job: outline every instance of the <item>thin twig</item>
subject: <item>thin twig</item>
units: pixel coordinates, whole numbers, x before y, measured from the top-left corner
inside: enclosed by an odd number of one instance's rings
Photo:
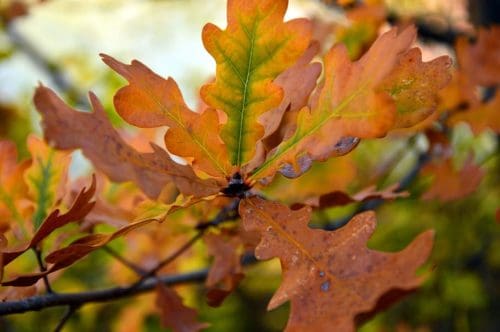
[[[210,227],[215,227],[226,221],[232,221],[238,218],[238,208],[240,200],[241,199],[237,198],[232,201],[219,212],[212,220],[205,222],[200,223],[196,228],[199,230],[204,230]]]
[[[54,330],[54,332],[60,332],[67,322],[72,315],[77,311],[80,306],[78,305],[70,305],[62,318]]]
[[[197,228],[197,233],[189,240],[183,245],[170,255],[158,263],[155,267],[148,271],[144,273],[140,279],[134,284],[136,288],[143,283],[146,279],[155,275],[164,267],[171,263],[191,247],[198,240],[203,236],[205,232],[209,227],[216,226],[225,221],[230,220],[234,220],[237,216],[237,210],[239,203],[239,199],[234,199],[231,203],[226,206],[211,220],[207,222],[200,223]]]
[[[109,246],[103,246],[102,249],[107,253],[118,261],[141,277],[145,275],[147,272],[143,269],[137,265],[129,261],[122,256]]]
[[[173,253],[158,263],[154,268],[150,270],[140,279],[138,283],[140,283],[147,278],[153,276],[160,270],[172,262],[176,259],[191,247],[196,241],[202,237],[203,233],[202,231],[199,231],[189,240],[183,245],[179,248]]]
[[[39,266],[40,272],[44,272],[47,270],[45,265],[42,259],[42,254],[40,249],[38,248],[33,248],[37,261],[37,262]],[[43,275],[43,280],[47,293],[54,293],[52,289],[47,275]]]

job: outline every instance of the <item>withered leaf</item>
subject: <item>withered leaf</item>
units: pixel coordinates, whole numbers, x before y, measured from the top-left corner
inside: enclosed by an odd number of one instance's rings
[[[19,198],[27,196],[27,188],[23,180],[23,176],[24,172],[29,165],[29,163],[17,164],[17,150],[15,145],[13,142],[1,140],[0,143],[0,233],[3,232],[9,228],[12,221],[22,223],[23,219],[22,213],[16,203]]]
[[[500,133],[500,94],[498,91],[493,98],[493,99],[461,112],[451,114],[448,122],[452,125],[456,124],[460,122],[465,122],[469,124],[475,135],[479,134],[485,130],[490,129],[497,133]]]
[[[116,231],[110,234],[94,234],[88,235],[74,241],[66,247],[57,250],[49,254],[45,259],[47,263],[51,264],[46,271],[35,273],[21,275],[1,283],[5,286],[27,286],[35,283],[44,276],[67,267],[73,264],[95,250],[99,249],[113,240],[121,236],[125,235],[131,231],[155,221],[162,221],[155,219],[147,219],[134,222],[122,227]],[[11,253],[3,253],[5,258],[10,259],[12,255]]]
[[[181,165],[173,161],[165,151],[152,143],[153,153],[140,153],[125,143],[110,123],[106,116],[102,106],[95,95],[91,93],[90,98],[94,109],[93,113],[78,112],[70,108],[51,90],[40,85],[35,92],[34,100],[37,110],[41,113],[43,118],[42,122],[46,139],[58,149],[81,149],[85,156],[93,162],[95,167],[107,175],[111,180],[116,182],[133,181],[150,197],[157,197],[168,182],[173,181],[181,192],[189,196],[208,196],[219,191],[220,185],[212,180],[202,180],[196,176],[189,166]]]
[[[206,323],[201,323],[197,321],[197,312],[193,309],[185,306],[182,302],[182,300],[176,292],[161,283],[158,283],[156,289],[156,304],[161,313],[161,322],[163,327],[170,328],[175,332],[196,332],[208,327],[210,325]]]
[[[210,306],[216,307],[220,305],[223,301],[237,286],[244,275],[241,263],[241,258],[243,250],[243,240],[235,234],[228,233],[222,230],[220,235],[212,233],[205,235],[204,239],[207,246],[208,253],[215,258],[211,265],[205,284],[208,289],[207,294],[207,301]]]
[[[357,215],[344,227],[332,232],[309,228],[311,209],[307,207],[294,211],[283,205],[253,196],[242,201],[240,205],[240,214],[246,229],[260,231],[262,238],[255,251],[256,258],[263,260],[278,257],[281,263],[283,276],[281,284],[268,305],[268,309],[273,309],[287,301],[291,301],[291,312],[285,331],[329,331],[333,327],[338,331],[354,331],[356,316],[373,310],[382,296],[393,290],[413,290],[420,284],[421,278],[415,276],[415,270],[425,262],[431,251],[433,240],[433,232],[429,231],[421,234],[402,251],[395,253],[384,253],[366,248],[366,244],[376,225],[374,212],[367,212]]]
[[[34,248],[55,230],[71,222],[79,221],[89,213],[95,204],[92,200],[95,194],[96,184],[95,177],[93,177],[92,184],[88,189],[83,188],[75,200],[72,206],[66,213],[60,214],[60,211],[57,209],[51,212],[43,222],[29,243],[21,249],[13,251],[6,251],[2,252],[2,257],[3,265],[5,266],[22,254],[31,248]]]
[[[480,28],[478,33],[477,40],[474,44],[469,43],[465,37],[458,38],[455,46],[457,54],[458,61],[462,71],[476,84],[486,86],[493,86],[500,83],[500,26],[494,26],[490,28]]]
[[[447,158],[444,160],[432,162],[424,166],[422,170],[422,175],[432,175],[433,181],[431,185],[422,197],[425,200],[437,199],[443,202],[447,202],[464,197],[472,193],[476,190],[486,172],[475,164],[472,158],[469,158],[459,171],[456,169],[451,158]]]

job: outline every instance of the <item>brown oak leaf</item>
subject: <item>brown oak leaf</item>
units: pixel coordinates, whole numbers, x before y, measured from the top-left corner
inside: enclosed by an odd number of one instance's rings
[[[283,276],[281,284],[268,305],[268,309],[273,309],[287,301],[291,301],[291,312],[285,331],[355,331],[355,318],[364,313],[373,311],[382,297],[392,291],[401,290],[402,294],[419,286],[421,279],[415,275],[415,271],[425,262],[431,251],[433,240],[433,231],[428,231],[423,233],[402,251],[395,253],[384,253],[366,248],[366,244],[376,225],[374,212],[367,212],[357,215],[344,227],[332,232],[307,227],[311,214],[311,208],[307,207],[294,211],[283,205],[256,197],[252,197],[241,201],[240,214],[246,229],[260,231],[262,238],[255,251],[256,258],[263,260],[278,257],[281,263]]]
[[[205,284],[208,289],[207,296],[207,301],[210,306],[216,307],[220,305],[223,301],[238,285],[244,276],[241,262],[241,258],[243,250],[243,240],[236,234],[232,234],[231,232],[222,230],[220,234],[209,233],[204,238],[207,248],[209,254],[215,258],[210,268]]]
[[[422,171],[423,175],[433,175],[433,181],[430,187],[422,197],[425,200],[437,199],[443,202],[447,202],[453,200],[461,198],[470,194],[476,190],[485,174],[484,170],[473,162],[472,158],[469,158],[459,171],[456,169],[451,158],[447,158],[447,159],[425,165]]]
[[[185,306],[182,302],[182,300],[176,292],[161,283],[158,283],[156,289],[157,298],[156,299],[156,306],[160,309],[162,326],[166,328],[170,328],[175,332],[194,332],[199,331],[209,326],[209,324],[198,322],[196,318],[197,314],[195,310]]]
[[[51,90],[43,86],[39,86],[35,92],[34,101],[36,108],[43,116],[42,122],[45,138],[58,149],[82,149],[83,154],[93,162],[94,166],[107,175],[111,180],[116,182],[133,181],[150,197],[157,197],[168,182],[173,181],[183,194],[198,197],[207,196],[217,193],[220,187],[218,183],[212,180],[203,180],[197,177],[189,166],[179,164],[173,161],[165,151],[152,143],[153,153],[140,153],[128,145],[124,141],[108,120],[102,106],[95,95],[90,92],[90,98],[94,110],[93,114],[75,111],[68,106]]]

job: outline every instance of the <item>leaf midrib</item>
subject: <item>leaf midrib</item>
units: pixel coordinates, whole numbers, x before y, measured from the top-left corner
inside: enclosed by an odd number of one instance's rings
[[[40,157],[38,160],[41,168],[41,178],[42,179],[38,180],[31,176],[29,179],[38,191],[37,208],[35,212],[33,217],[34,221],[35,229],[38,229],[45,218],[46,217],[49,200],[50,199],[49,195],[48,186],[52,177],[52,165],[53,151],[51,150],[48,156],[47,162],[45,165]]]
[[[219,162],[216,158],[214,158],[210,152],[200,140],[198,140],[197,136],[188,131],[186,126],[183,121],[181,117],[176,117],[174,113],[170,111],[168,107],[164,106],[162,102],[158,99],[154,97],[154,94],[150,94],[151,98],[157,105],[165,114],[176,122],[178,126],[184,130],[191,137],[193,141],[202,151],[212,162],[221,173],[226,176],[228,175],[225,169]],[[184,108],[182,105],[177,107]],[[189,109],[185,111],[191,112]],[[192,112],[196,114],[198,113]]]
[[[257,25],[259,21],[259,16],[257,16],[253,22],[252,31],[250,32],[245,28],[244,24],[241,24],[242,28],[247,36],[250,38],[250,45],[249,54],[246,73],[244,78],[243,87],[243,95],[242,102],[240,108],[241,109],[239,118],[238,131],[237,149],[236,154],[236,160],[233,161],[237,166],[241,166],[242,162],[242,153],[243,135],[243,131],[245,124],[245,111],[246,113],[250,77],[253,71],[252,69],[254,48],[255,47],[256,31]],[[236,71],[239,78],[239,71]]]

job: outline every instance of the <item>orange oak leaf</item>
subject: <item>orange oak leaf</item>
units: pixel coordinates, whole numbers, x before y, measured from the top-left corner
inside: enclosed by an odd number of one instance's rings
[[[322,67],[319,62],[311,63],[314,57],[319,53],[320,45],[316,42],[312,42],[304,53],[295,64],[277,76],[274,82],[283,89],[284,96],[279,106],[271,111],[265,113],[259,118],[259,122],[264,126],[264,139],[276,131],[281,122],[284,111],[292,112],[297,111],[307,105],[310,95],[316,86]]]
[[[422,170],[422,175],[432,175],[433,181],[431,185],[422,197],[425,200],[437,199],[443,202],[446,202],[464,197],[472,193],[476,190],[485,174],[485,171],[475,164],[472,158],[469,158],[459,171],[456,169],[451,158],[448,158],[443,161],[431,163],[424,166]]]
[[[264,127],[264,134],[261,140],[257,142],[255,156],[250,162],[243,167],[242,173],[247,173],[258,166],[264,161],[266,154],[280,143],[285,135],[289,135],[295,128],[295,123],[296,113],[303,107],[307,105],[310,95],[316,87],[318,78],[321,73],[321,63],[311,63],[314,57],[318,54],[320,46],[318,42],[313,41],[308,48],[295,64],[280,74],[273,82],[283,89],[284,96],[280,105],[272,110],[261,115],[259,121]]]
[[[311,34],[311,26],[306,19],[298,19],[287,22],[282,22],[288,5],[288,0],[229,0],[227,7],[228,26],[224,31],[212,24],[205,25],[203,32],[203,42],[206,49],[214,58],[217,64],[215,82],[201,87],[201,96],[206,104],[227,114],[227,122],[222,129],[221,136],[227,147],[231,163],[239,167],[250,161],[254,156],[256,144],[264,135],[264,129],[258,118],[262,115],[279,106],[283,98],[283,90],[272,81],[280,74],[295,63],[308,46]]]
[[[458,38],[455,46],[457,54],[458,61],[461,68],[472,81],[479,85],[488,86],[492,86],[500,83],[500,26],[493,26],[489,29],[481,28],[478,33],[477,40],[474,44],[469,43],[465,37]]]
[[[57,209],[50,213],[40,226],[29,243],[27,244],[21,249],[13,251],[5,251],[1,253],[3,265],[5,266],[22,254],[31,248],[34,248],[55,230],[71,222],[79,221],[87,215],[94,206],[95,202],[91,201],[95,194],[96,184],[95,177],[93,177],[92,184],[88,189],[84,188],[82,189],[71,207],[66,213],[60,214],[60,211]]]
[[[500,133],[500,94],[498,91],[493,98],[493,99],[477,106],[464,111],[451,114],[448,122],[452,125],[456,124],[460,122],[465,122],[469,124],[475,135],[479,134],[488,128],[496,132],[497,134]]]
[[[410,127],[420,122],[429,116],[437,106],[438,96],[437,92],[448,84],[451,79],[451,74],[448,72],[451,65],[451,59],[447,56],[442,56],[428,62],[422,62],[422,54],[419,48],[413,48],[403,55],[400,59],[395,69],[385,80],[380,87],[389,93],[395,102],[397,109],[397,115],[394,127],[399,128]]]
[[[334,32],[335,32],[336,40],[346,45],[349,55],[351,59],[357,59],[377,37],[378,32],[380,28],[385,22],[387,15],[387,11],[384,5],[378,4],[360,3],[360,4],[351,9],[346,12],[346,16],[350,23],[350,24],[346,26],[340,25],[336,26]]]
[[[191,111],[185,103],[180,90],[175,81],[171,78],[165,79],[156,74],[143,64],[135,60],[129,65],[124,64],[105,54],[101,54],[103,61],[114,70],[129,81],[129,85],[119,90],[114,97],[114,104],[117,111],[128,123],[140,127],[151,127],[168,126],[169,128],[165,136],[165,143],[167,148],[171,153],[191,160],[194,168],[214,177],[229,178],[232,172],[232,168],[229,164],[226,148],[219,137],[219,123],[217,112],[212,109],[207,109],[201,114]]]
[[[22,212],[16,203],[21,197],[25,197],[27,193],[27,188],[23,180],[23,175],[26,168],[29,167],[29,163],[17,164],[17,150],[15,145],[13,142],[1,140],[0,143],[0,229],[1,227],[0,234],[8,228],[9,228],[12,221],[19,223],[23,222]]]
[[[156,304],[161,313],[160,318],[163,327],[172,329],[175,332],[196,332],[208,327],[209,323],[201,323],[197,321],[197,312],[193,309],[185,306],[182,302],[182,300],[176,292],[161,283],[158,283],[156,289]]]
[[[310,63],[319,52],[321,46],[316,42],[312,42],[304,53],[294,65],[283,72],[273,81],[283,89],[284,96],[281,103],[277,108],[265,113],[259,118],[259,122],[264,125],[264,135],[262,139],[264,146],[262,149],[257,148],[257,154],[254,159],[259,160],[258,164],[262,163],[266,153],[277,145],[295,129],[295,123],[296,113],[302,108],[307,105],[311,94],[316,87],[322,68],[320,63]],[[251,170],[257,166],[250,162],[246,169]]]
[[[75,111],[68,106],[51,90],[43,86],[39,86],[35,93],[34,100],[36,108],[42,115],[45,138],[58,149],[82,149],[83,154],[93,162],[94,166],[107,175],[111,180],[116,182],[133,181],[150,197],[157,197],[166,184],[173,181],[179,190],[186,195],[198,197],[211,195],[217,193],[221,185],[213,180],[203,180],[197,177],[189,166],[181,165],[173,161],[165,151],[152,143],[153,153],[140,153],[125,143],[118,133],[112,126],[96,96],[91,93],[90,97],[94,110],[93,114]]]
[[[425,262],[431,251],[433,240],[433,231],[428,231],[423,233],[402,251],[395,253],[384,253],[368,249],[366,244],[376,225],[374,212],[367,212],[357,215],[345,226],[333,232],[308,228],[311,210],[308,206],[298,210],[291,210],[283,205],[253,196],[242,201],[240,207],[240,213],[246,230],[260,231],[262,238],[255,251],[256,258],[263,260],[278,257],[281,263],[283,276],[281,285],[269,303],[268,309],[273,309],[287,301],[291,301],[291,313],[285,331],[330,331],[334,326],[336,331],[355,331],[355,317],[373,310],[381,297],[394,290],[407,291],[412,290],[419,286],[421,278],[415,276],[415,271]]]
[[[430,63],[422,64],[420,60],[420,52],[414,49],[409,49],[416,36],[415,27],[409,27],[399,33],[395,28],[381,35],[361,59],[353,63],[349,59],[345,46],[337,44],[328,53],[325,58],[325,81],[317,99],[313,101],[310,110],[307,106],[301,110],[297,118],[297,127],[294,134],[272,151],[265,162],[254,171],[250,178],[252,182],[272,175],[278,170],[288,177],[297,177],[309,168],[312,160],[324,160],[332,156],[344,154],[357,145],[357,138],[373,138],[385,136],[389,130],[402,125],[409,125],[422,118],[424,112],[427,116],[434,102],[436,90],[431,93],[425,75],[439,76],[437,87],[449,79],[447,72],[450,63],[447,57],[439,58]],[[412,95],[415,103],[409,102]]]

